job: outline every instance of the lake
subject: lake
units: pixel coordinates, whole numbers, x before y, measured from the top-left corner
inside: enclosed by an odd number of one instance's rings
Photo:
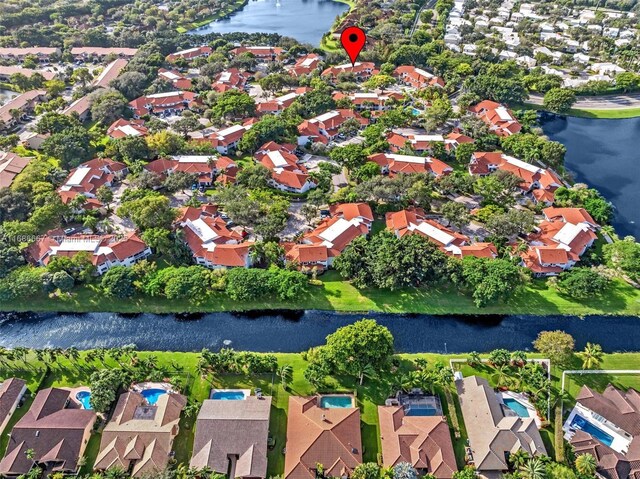
[[[240,32],[251,33],[275,33],[294,38],[300,42],[318,46],[322,37],[331,27],[337,16],[348,10],[348,5],[332,0],[249,0],[246,6],[225,19],[219,20],[189,32],[193,34],[226,33]]]
[[[612,224],[620,236],[632,235],[640,241],[640,117],[628,119],[593,119],[557,116],[543,123],[544,132],[551,139],[563,143],[567,149],[565,165],[573,174],[576,181],[586,183],[600,191],[615,206],[616,214]]]
[[[221,313],[185,316],[143,314],[135,315],[123,315],[110,313],[64,314],[0,313],[0,347],[21,346],[35,348],[55,347],[66,348],[74,346],[80,349],[121,346],[133,343],[141,350],[198,351],[205,347],[214,350],[227,346],[239,350],[286,352],[299,352],[324,343],[326,336],[342,326],[353,323],[365,316],[376,320],[390,329],[395,338],[396,350],[403,352],[440,352],[457,353],[473,351],[485,352],[497,348],[528,350],[540,331],[562,329],[574,336],[577,349],[582,349],[587,341],[599,343],[607,352],[640,350],[640,319],[636,317],[622,317],[592,316],[584,318],[560,316],[458,316],[404,315],[377,313],[346,314],[322,311],[291,312]]]

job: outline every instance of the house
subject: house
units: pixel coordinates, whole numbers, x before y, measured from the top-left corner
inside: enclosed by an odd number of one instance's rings
[[[37,104],[45,100],[47,93],[43,90],[32,90],[21,94],[10,100],[0,107],[0,124],[4,130],[8,130],[15,127],[19,122],[23,120],[25,116],[33,112]]]
[[[315,479],[318,465],[323,465],[325,477],[347,477],[362,461],[362,452],[360,412],[357,407],[323,408],[321,396],[305,397],[291,396],[289,399],[284,479]]]
[[[625,479],[637,477],[640,473],[640,392],[631,388],[626,391],[620,390],[609,384],[601,394],[588,386],[583,386],[576,398],[576,404],[564,424],[565,439],[569,441],[576,455],[591,454],[597,461],[596,473],[599,478],[608,479]]]
[[[233,125],[222,130],[210,129],[206,129],[189,133],[189,136],[194,140],[200,142],[205,142],[216,148],[219,153],[223,155],[229,154],[235,150],[239,142],[246,132],[250,129],[252,125]]]
[[[4,47],[0,49],[0,58],[22,62],[27,56],[34,56],[41,62],[48,62],[52,56],[57,56],[61,55],[62,51],[59,47],[28,47],[24,48]]]
[[[418,89],[421,89],[429,87],[437,87],[441,88],[445,86],[444,80],[422,69],[409,65],[401,65],[396,68],[393,73],[393,76],[397,78],[403,85]]]
[[[18,176],[30,162],[33,158],[24,158],[10,152],[4,152],[0,150],[0,188],[10,187],[17,174]]]
[[[539,456],[546,455],[546,450],[533,417],[519,417],[498,401],[497,395],[489,385],[486,379],[476,376],[471,376],[466,378],[455,380],[462,413],[467,431],[472,460],[477,472],[482,476],[489,477],[496,477],[509,470],[508,456],[522,450],[532,456]]]
[[[357,81],[366,81],[373,75],[378,73],[373,62],[355,62],[353,65],[349,63],[330,67],[324,70],[321,74],[322,77],[334,83],[338,81],[338,76],[344,74],[353,75]]]
[[[72,169],[65,181],[58,191],[63,203],[67,204],[78,195],[82,195],[90,199],[95,199],[97,191],[100,187],[105,186],[109,187],[116,181],[124,178],[128,172],[128,167],[123,163],[117,162],[107,158],[97,158],[82,164],[76,168]],[[98,208],[102,206],[100,202],[96,200]]]
[[[417,173],[428,173],[436,177],[445,175],[453,171],[451,167],[437,158],[429,157],[403,155],[390,153],[379,153],[368,156],[368,160],[374,162],[380,166],[383,174],[387,174],[392,177],[402,173],[408,174]]]
[[[511,111],[501,104],[489,100],[485,100],[469,108],[469,111],[475,114],[484,121],[492,132],[499,136],[505,137],[520,132],[521,126]]]
[[[56,73],[51,71],[45,70],[36,70],[25,68],[18,66],[0,66],[0,81],[5,82],[9,82],[12,75],[17,74],[23,75],[28,78],[35,74],[40,74],[47,81],[54,79],[56,77]]]
[[[395,102],[401,101],[404,97],[401,93],[393,92],[372,92],[370,93],[358,92],[347,94],[340,92],[336,92],[333,96],[333,100],[337,101],[343,98],[348,98],[351,102],[356,110],[361,111],[384,111],[393,108]]]
[[[536,232],[530,234],[527,238],[529,248],[521,254],[522,265],[531,270],[535,276],[551,276],[556,275],[574,266],[589,247],[591,247],[597,238],[595,231],[599,227],[587,212],[581,208],[547,208],[543,210],[546,220],[539,224]]]
[[[220,93],[222,93],[231,89],[244,89],[250,75],[246,72],[243,72],[236,68],[230,68],[217,74],[212,84],[212,89]]]
[[[70,390],[55,388],[48,388],[39,391],[28,411],[14,426],[10,434],[5,456],[0,461],[0,475],[7,477],[16,477],[27,474],[35,464],[43,469],[45,475],[56,473],[75,474],[79,471],[79,460],[84,454],[96,417],[95,411],[70,407]],[[28,458],[24,451],[33,450],[33,459]]]
[[[192,82],[190,78],[188,78],[175,70],[169,70],[161,67],[158,71],[158,77],[168,83],[170,83],[173,88],[177,90],[188,90],[192,88]]]
[[[298,265],[298,269],[305,271],[310,271],[314,269],[318,271],[323,271],[329,267],[329,260],[328,249],[325,245],[317,244],[308,244],[282,243],[281,245],[285,251],[285,260],[289,263]]]
[[[316,183],[310,178],[305,167],[298,164],[299,159],[296,155],[292,153],[291,147],[281,146],[273,142],[270,142],[262,146],[255,156],[255,160],[271,171],[270,185],[283,191],[299,193],[305,193],[310,189],[316,187]]]
[[[457,466],[447,419],[441,415],[428,416],[412,415],[411,410],[401,405],[378,406],[378,412],[382,450],[382,462],[385,468],[391,468],[402,462],[410,463],[417,471],[420,477],[429,474],[438,479],[451,479],[457,470]]]
[[[173,162],[171,170],[168,171],[168,174],[179,172],[194,175],[196,184],[201,187],[210,187],[213,183],[215,174],[217,173],[216,164],[217,162],[215,157],[204,155],[177,155],[170,158]]]
[[[562,181],[555,172],[526,162],[500,152],[475,152],[472,155],[468,170],[472,175],[485,176],[499,170],[510,172],[522,180],[519,187],[523,194],[530,194],[534,202],[549,205],[553,204],[555,190],[563,185]]]
[[[325,144],[334,139],[339,133],[340,127],[347,121],[351,119],[357,120],[361,126],[368,124],[367,120],[352,110],[346,109],[336,109],[308,120],[304,120],[298,127],[298,145],[304,146],[310,142],[316,141]]]
[[[83,60],[87,58],[96,57],[100,58],[110,56],[114,56],[122,58],[131,58],[137,53],[138,49],[134,48],[106,47],[75,47],[71,49],[71,54],[75,60]]]
[[[235,56],[245,53],[249,53],[255,57],[260,60],[267,61],[274,61],[278,59],[285,51],[282,47],[262,46],[248,46],[250,47],[241,46],[230,50],[230,53]]]
[[[295,64],[287,69],[290,75],[297,77],[310,74],[319,68],[321,61],[320,56],[314,53],[309,53],[311,54],[304,55],[300,57],[296,60]]]
[[[235,231],[228,229],[227,222],[217,215],[213,216],[207,211],[201,211],[194,220],[194,214],[182,215],[184,219],[178,223],[178,227],[182,230],[185,242],[191,251],[194,259],[197,264],[213,269],[236,267],[249,267],[251,263],[250,250],[252,243],[240,243],[244,237]]]
[[[4,431],[8,424],[11,417],[15,411],[27,390],[25,381],[17,378],[9,378],[0,383],[0,434]]]
[[[257,104],[257,112],[260,114],[278,114],[293,103],[298,97],[303,95],[312,89],[308,87],[301,87],[291,92],[271,100]]]
[[[193,454],[189,466],[197,470],[208,469],[220,474],[228,474],[228,477],[247,479],[263,479],[267,477],[267,444],[269,432],[269,421],[271,402],[271,397],[246,396],[243,400],[204,400],[196,421]]]
[[[474,139],[470,137],[455,131],[453,131],[447,135],[444,141],[445,143],[445,147],[446,151],[450,152],[456,149],[460,144],[474,143]]]
[[[127,137],[147,136],[148,130],[144,125],[144,121],[140,120],[126,120],[121,118],[112,123],[107,130],[107,135],[113,139],[121,139]]]
[[[102,71],[94,80],[92,85],[97,88],[105,88],[109,87],[111,82],[117,78],[118,78],[121,73],[128,63],[128,60],[122,58],[118,58],[105,67]]]
[[[348,221],[357,220],[362,222],[370,232],[374,217],[371,207],[367,203],[359,202],[357,203],[347,203],[335,204],[330,206],[330,215],[333,217],[338,217]]]
[[[117,468],[129,472],[133,478],[159,473],[165,470],[171,457],[173,442],[179,431],[180,414],[187,402],[187,398],[181,394],[169,393],[160,395],[155,404],[150,405],[139,392],[129,391],[120,395],[111,419],[103,429],[99,451],[94,464],[94,470],[105,470]]]
[[[135,263],[150,256],[152,252],[145,242],[134,233],[130,233],[123,237],[116,235],[87,235],[79,234],[66,236],[60,231],[49,231],[46,235],[42,236],[27,248],[26,253],[27,259],[32,263],[39,266],[46,266],[54,256],[72,257],[81,252],[89,253],[92,263],[96,268],[97,274],[101,275],[114,266],[131,266]]]
[[[90,116],[91,110],[91,102],[88,94],[73,101],[67,108],[63,110],[63,114],[68,116],[72,115],[76,115],[81,122],[88,121]]]
[[[211,47],[205,45],[203,46],[195,47],[170,54],[166,58],[168,62],[173,63],[179,60],[184,60],[189,61],[198,58],[205,58],[209,56],[213,51]]]
[[[187,109],[196,109],[201,105],[197,99],[197,94],[192,92],[179,90],[170,92],[153,94],[140,97],[130,102],[129,107],[133,112],[134,118],[139,118],[146,115],[152,114],[160,116],[167,116],[176,115]]]

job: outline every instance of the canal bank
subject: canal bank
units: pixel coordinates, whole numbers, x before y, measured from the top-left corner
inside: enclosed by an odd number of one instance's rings
[[[0,347],[57,348],[76,347],[80,349],[87,349],[135,344],[140,350],[179,351],[196,351],[206,348],[216,350],[223,347],[260,352],[299,352],[324,343],[327,335],[366,316],[389,328],[394,337],[397,351],[408,353],[426,352],[457,353],[472,351],[484,352],[499,348],[514,350],[530,350],[532,342],[540,331],[561,329],[574,336],[577,350],[582,349],[587,342],[598,342],[606,352],[640,350],[640,330],[637,317],[623,317],[590,316],[586,317],[541,316],[401,315],[375,313],[365,314],[344,314],[319,311],[291,311],[287,312],[220,313],[201,315],[123,315],[108,313],[95,313],[78,315],[62,314],[0,313]]]

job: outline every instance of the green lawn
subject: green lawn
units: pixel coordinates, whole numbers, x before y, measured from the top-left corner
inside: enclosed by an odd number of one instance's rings
[[[613,119],[621,119],[632,118],[640,116],[640,108],[622,108],[600,109],[594,109],[572,108],[566,115],[570,116],[586,118]],[[543,105],[532,104],[526,103],[527,104],[518,105],[514,108],[526,110],[529,109],[544,111]]]
[[[0,311],[107,312],[133,313],[137,312],[160,313],[233,311],[283,309],[309,309],[351,312],[370,312],[445,314],[526,314],[543,315],[554,314],[577,315],[600,314],[640,315],[640,291],[619,280],[614,280],[608,291],[599,297],[585,300],[576,300],[560,294],[543,280],[536,280],[518,292],[507,301],[479,309],[474,305],[471,297],[460,292],[450,285],[403,289],[394,291],[371,288],[357,289],[350,283],[341,279],[335,271],[329,271],[320,277],[322,284],[318,286],[309,285],[305,294],[295,301],[284,301],[273,298],[262,298],[251,301],[233,301],[221,292],[215,292],[200,302],[185,300],[170,300],[163,298],[142,296],[117,301],[103,296],[97,288],[91,286],[78,288],[71,298],[53,299],[44,294],[31,298],[18,299],[0,304]]]

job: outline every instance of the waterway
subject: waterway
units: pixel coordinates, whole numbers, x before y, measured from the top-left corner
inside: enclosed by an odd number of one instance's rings
[[[593,119],[557,116],[543,123],[544,133],[551,139],[563,143],[567,149],[565,165],[573,174],[575,181],[585,183],[601,192],[614,205],[616,212],[613,225],[620,236],[632,235],[640,241],[640,117],[628,119]]]
[[[332,0],[250,0],[245,7],[225,18],[188,32],[192,34],[227,33],[237,32],[254,33],[275,33],[294,38],[300,42],[318,46],[322,37],[331,27],[336,17],[349,9],[347,4]]]
[[[0,347],[22,346],[35,348],[56,347],[66,348],[74,346],[81,349],[121,346],[134,343],[141,350],[198,351],[205,347],[214,350],[227,346],[240,350],[287,352],[298,352],[324,343],[326,336],[340,327],[354,322],[365,316],[376,320],[390,329],[394,336],[396,349],[402,352],[446,352],[450,353],[476,351],[483,352],[498,348],[529,350],[538,333],[543,330],[562,329],[574,336],[577,350],[583,348],[587,341],[600,343],[606,352],[640,350],[640,329],[637,317],[620,317],[592,316],[584,318],[556,316],[450,316],[375,314],[344,314],[321,311],[241,314],[219,313],[196,316],[155,315],[150,314],[122,315],[109,313],[71,314],[58,314],[8,313],[0,314]]]

